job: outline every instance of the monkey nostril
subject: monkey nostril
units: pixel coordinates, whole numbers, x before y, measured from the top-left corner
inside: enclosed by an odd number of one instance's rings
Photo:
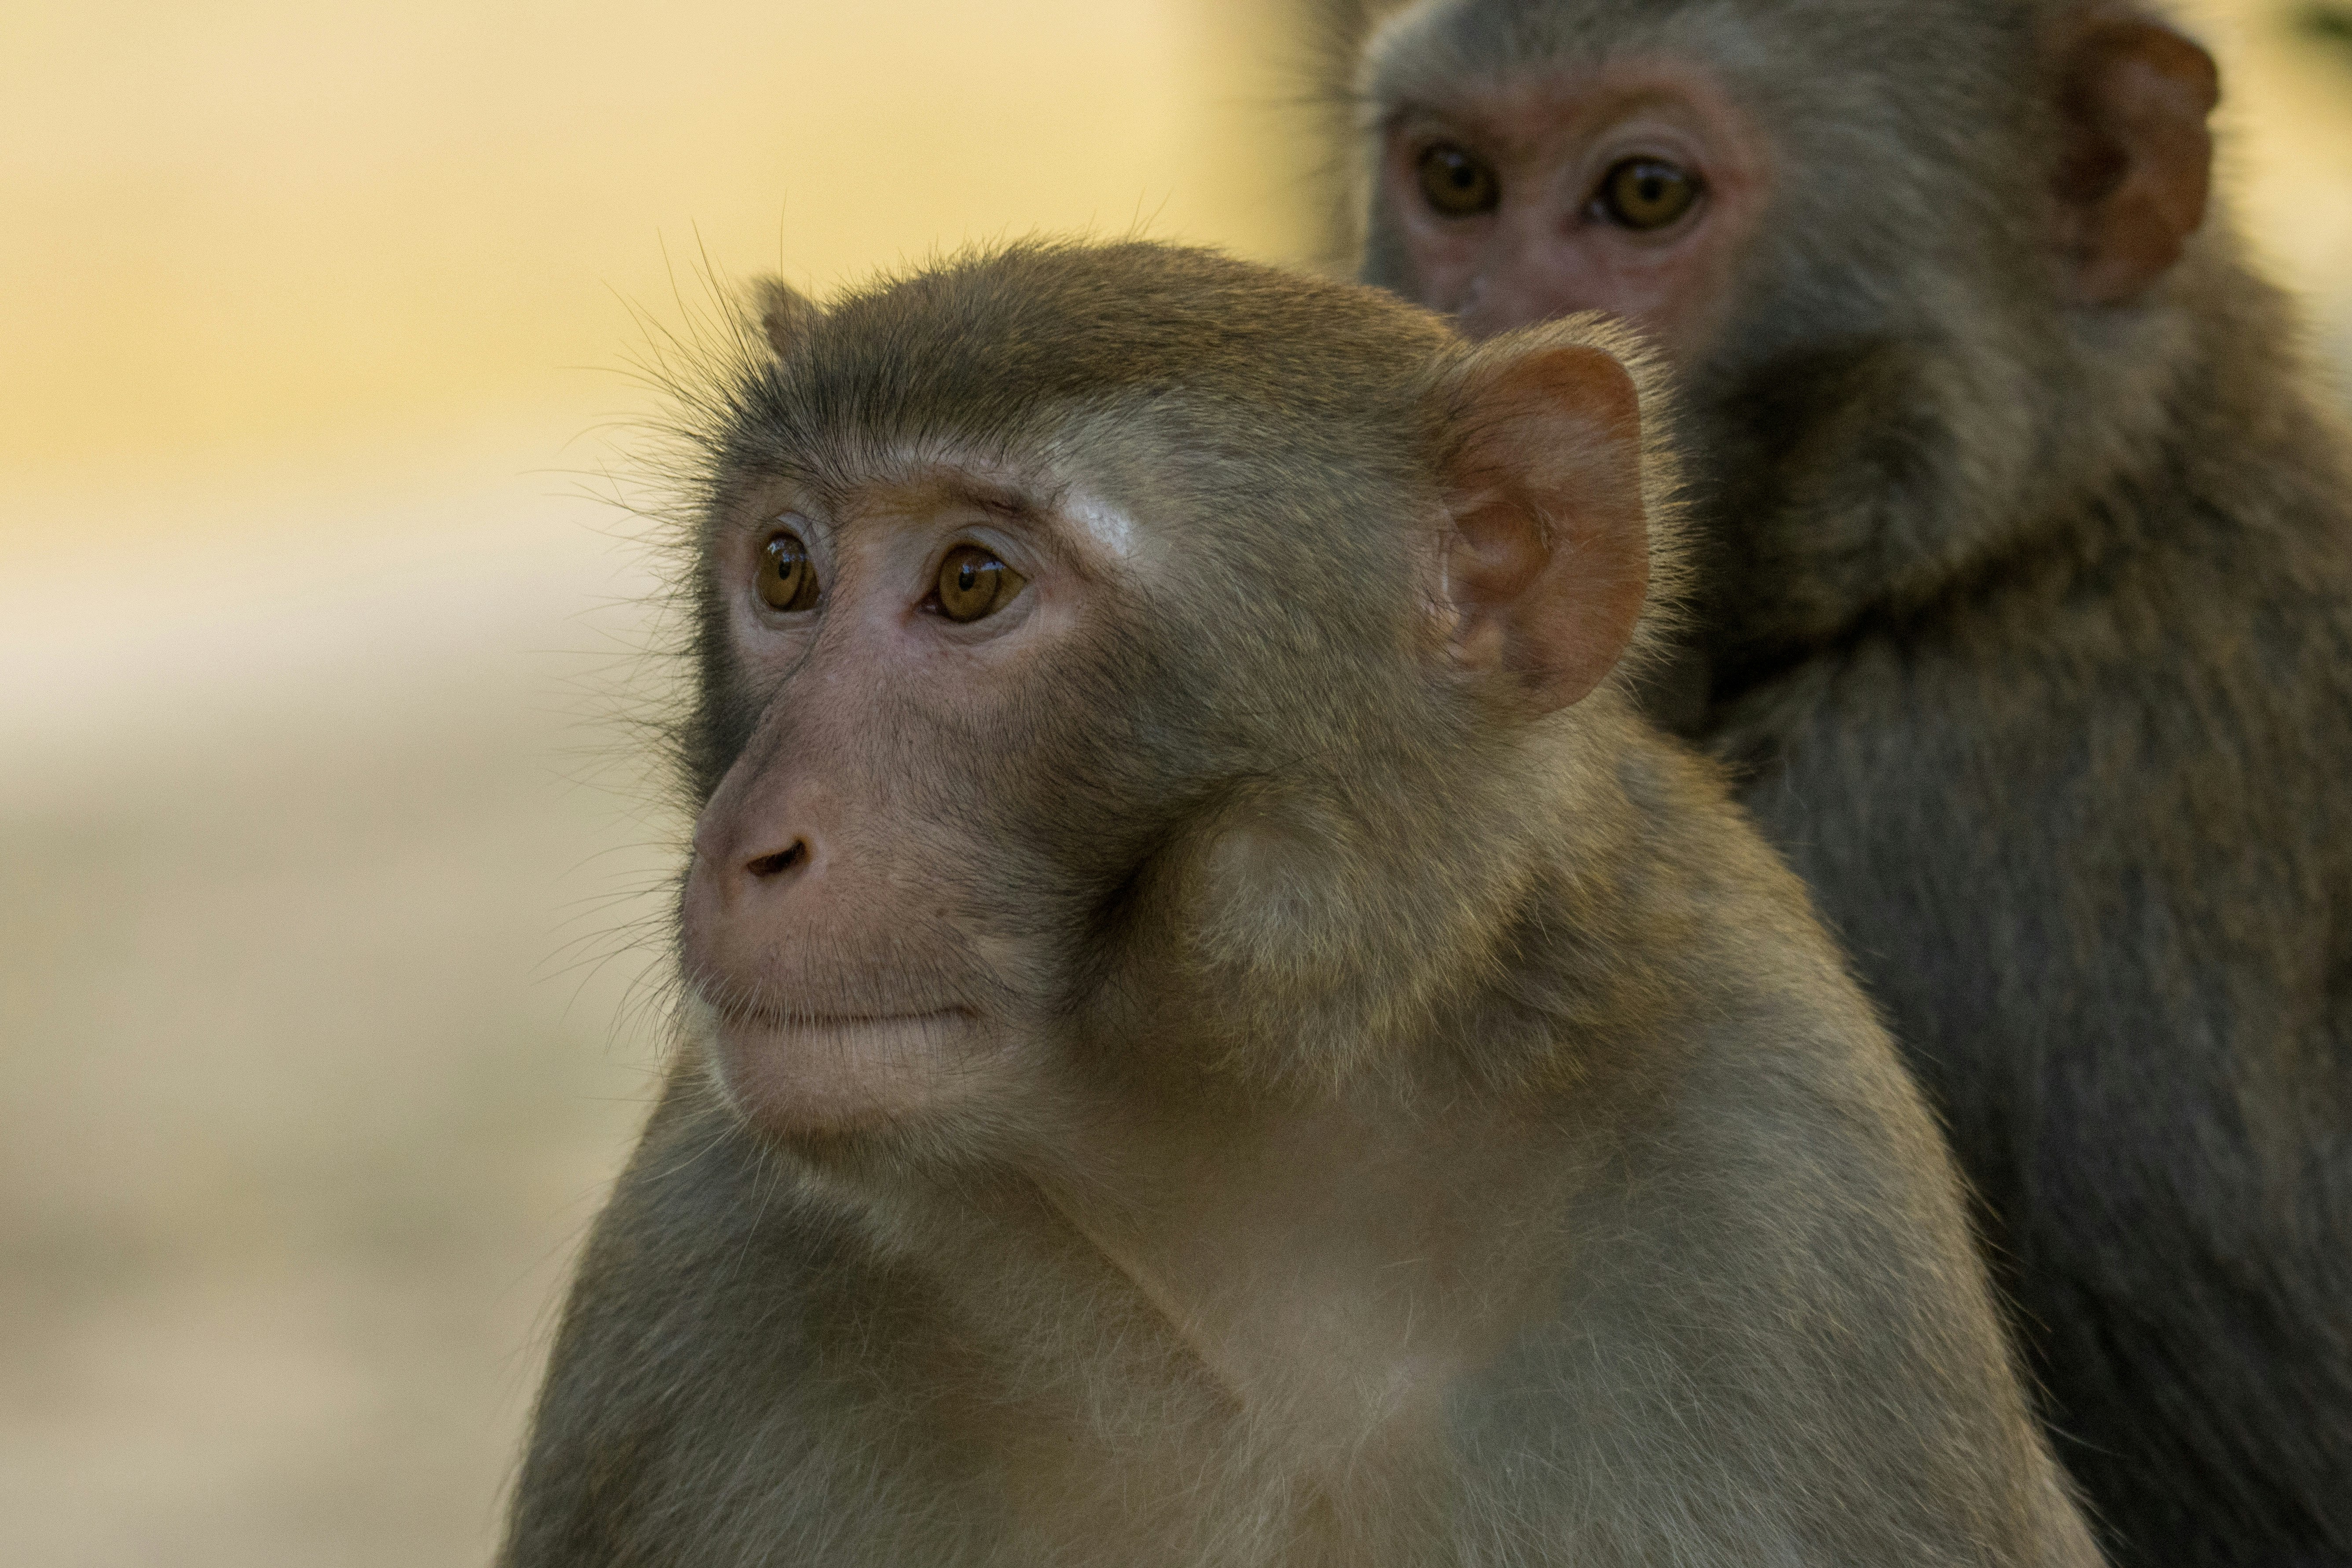
[[[757,858],[748,862],[746,868],[755,878],[768,878],[799,868],[808,860],[809,853],[804,840],[797,839],[782,851]]]

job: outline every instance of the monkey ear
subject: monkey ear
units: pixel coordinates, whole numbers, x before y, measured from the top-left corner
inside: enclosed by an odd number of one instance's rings
[[[1644,511],[1640,395],[1632,374],[1614,356],[1584,342],[1562,342],[1557,326],[1503,335],[1474,352],[1441,390],[1453,447],[1443,475],[1452,530],[1444,545],[1440,598],[1453,616],[1452,656],[1463,668],[1502,675],[1536,713],[1549,712],[1580,700],[1608,675],[1631,642],[1647,591],[1650,555]]]
[[[2211,141],[2206,120],[2219,100],[2219,77],[2212,58],[2200,46],[2159,25],[2134,17],[2095,20],[2074,36],[2063,53],[2059,81],[2066,142],[2056,182],[2060,246],[2067,264],[2072,294],[2082,303],[2112,304],[2129,300],[2149,287],[2170,268],[2203,219],[2210,183]]]
[[[772,353],[780,359],[788,358],[824,313],[820,307],[778,278],[761,278],[752,284],[752,300],[764,336]]]

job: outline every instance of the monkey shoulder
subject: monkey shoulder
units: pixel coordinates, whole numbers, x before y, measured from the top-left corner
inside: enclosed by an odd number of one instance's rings
[[[1851,982],[1839,973],[1831,986],[1769,977],[1710,999],[1664,1092],[1613,1121],[1606,1179],[1579,1193],[1561,1217],[1576,1259],[1555,1315],[1481,1379],[1492,1420],[1551,1458],[1561,1474],[1618,1477],[1608,1498],[1588,1497],[1576,1531],[1637,1541],[1668,1519],[1737,1548],[1725,1560],[1866,1562],[1969,1560],[2087,1563],[2095,1560],[2036,1442],[1973,1253],[1957,1174],[1916,1089]],[[1794,1466],[1811,1478],[1801,1498],[1779,1491],[1771,1478]],[[1914,1392],[1897,1411],[1877,1397],[1888,1386]],[[1962,1515],[1982,1534],[1965,1542],[1948,1531]],[[1515,1389],[1539,1404],[1515,1424]],[[1759,1426],[1756,1411],[1810,1415]],[[1857,1421],[1832,1413],[1867,1409],[1889,1418]],[[1483,1463],[1475,1429],[1464,1462]]]
[[[1623,747],[1617,776],[1644,836],[1645,874],[1621,883],[1625,926],[1638,931],[1680,1002],[1664,1032],[1678,1036],[1669,1123],[1705,1131],[1703,1148],[1667,1130],[1652,1153],[1663,1170],[1717,1171],[1725,1192],[1771,1206],[1790,1201],[1781,1188],[1811,1189],[1820,1172],[1793,1168],[1785,1157],[1790,1142],[1870,1165],[1866,1179],[1829,1188],[1880,1194],[1916,1185],[1932,1210],[1949,1173],[1916,1092],[1901,1069],[1885,1031],[1800,881],[1734,797],[1724,769],[1680,742],[1654,733]]]
[[[1775,847],[1750,805],[1740,798],[1737,773],[1694,745],[1645,726],[1619,751],[1615,781],[1631,808],[1648,874],[1626,881],[1627,921],[1647,927],[1648,947],[1686,974],[1682,982],[1696,994],[1726,993],[1710,1003],[1715,1011],[1734,1017],[1785,1005],[1799,1017],[1817,1018],[1845,1038],[1867,1040],[1877,1029],[1804,885]]]
[[[1755,1511],[1723,1528],[1760,1557],[1776,1540],[1798,1561],[1930,1561],[1964,1548],[1938,1532],[1962,1499],[1997,1561],[2087,1563],[2096,1560],[2032,1429],[1975,1257],[1957,1170],[1912,1077],[1799,883],[1733,798],[1721,767],[1665,739],[1628,747],[1618,776],[1654,833],[1660,871],[1633,896],[1689,923],[1659,950],[1676,956],[1672,1082],[1633,1113],[1612,1119],[1612,1180],[1585,1192],[1564,1220],[1580,1256],[1553,1336],[1535,1336],[1497,1375],[1574,1392],[1576,1464],[1641,1484],[1663,1477],[1674,1494],[1622,1498],[1628,1527],[1717,1506]],[[1832,1420],[1777,1425],[1762,1447],[1742,1411],[1861,1409],[1889,1385],[1930,1392],[1885,1425]],[[1613,1452],[1610,1436],[1663,1431],[1684,1434],[1678,1454]],[[1795,1463],[1817,1480],[1795,1508],[1772,1496],[1773,1468]],[[1674,1193],[1674,1223],[1661,1226],[1656,1194]]]

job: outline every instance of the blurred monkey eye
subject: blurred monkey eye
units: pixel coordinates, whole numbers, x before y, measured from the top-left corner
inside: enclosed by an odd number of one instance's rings
[[[1654,230],[1672,223],[1690,208],[1703,187],[1696,175],[1675,164],[1655,158],[1637,157],[1621,161],[1606,173],[1595,202],[1602,215],[1623,226],[1639,231]]]
[[[797,612],[814,607],[819,594],[818,577],[803,540],[790,531],[782,531],[771,538],[762,548],[756,581],[758,595],[769,608],[781,612]]]
[[[1450,143],[1434,143],[1421,153],[1418,162],[1418,184],[1433,210],[1449,216],[1468,216],[1493,211],[1499,204],[1499,182],[1492,167],[1462,148]]]
[[[940,614],[955,623],[972,622],[1001,608],[1017,595],[1026,579],[988,552],[975,545],[961,545],[950,551],[941,563],[932,596]]]

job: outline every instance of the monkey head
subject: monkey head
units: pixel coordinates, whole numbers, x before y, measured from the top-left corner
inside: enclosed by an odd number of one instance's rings
[[[1368,1068],[1504,942],[1530,813],[1559,790],[1514,787],[1532,771],[1580,767],[1580,731],[1624,707],[1611,675],[1642,634],[1673,485],[1640,351],[1613,329],[1573,321],[1469,347],[1435,318],[1383,294],[1165,247],[1025,245],[856,293],[823,310],[776,286],[708,435],[707,491],[694,569],[701,694],[683,747],[701,808],[682,906],[685,973],[714,1078],[749,1122],[807,1148],[878,1137],[958,1155],[1034,1133],[1090,1083],[1317,1083]]]
[[[2146,369],[2182,328],[2179,315],[2135,307],[2199,286],[2179,265],[2205,218],[2216,75],[2204,50],[2130,7],[2063,0],[2002,6],[1952,0],[1426,0],[1397,10],[1372,32],[1359,65],[1366,210],[1365,278],[1455,317],[1473,337],[1585,310],[1620,314],[1653,334],[1685,375],[1711,552],[1705,575],[1735,587],[1700,620],[1730,645],[1831,635],[1870,600],[1909,596],[2010,542],[2009,530],[2068,498],[2046,494],[2053,475],[2102,477],[2147,438],[2165,397]]]
[[[1791,282],[1808,267],[1834,287],[1922,253],[2030,255],[2043,268],[2045,291],[2074,302],[2119,302],[2145,290],[2177,259],[2203,216],[2210,163],[2205,121],[2219,90],[2210,58],[2179,34],[2119,6],[2060,0],[2032,7],[2032,26],[1980,5],[1924,4],[1900,9],[1835,0],[1790,5],[1612,3],[1599,0],[1430,0],[1393,15],[1366,50],[1363,87],[1373,117],[1373,272],[1413,299],[1455,314],[1474,336],[1589,309],[1633,319],[1686,359],[1702,357],[1730,320],[1739,285],[1769,261]],[[1965,102],[1997,128],[1971,147],[1949,143],[1955,102]],[[1866,315],[1875,304],[1862,289],[1853,305]]]

